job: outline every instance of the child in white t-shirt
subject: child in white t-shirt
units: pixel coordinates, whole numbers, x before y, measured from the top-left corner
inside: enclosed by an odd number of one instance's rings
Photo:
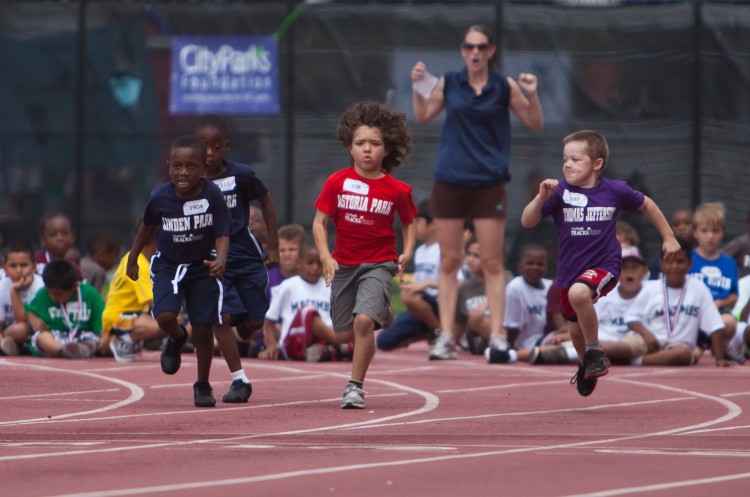
[[[4,252],[4,271],[6,275],[0,282],[0,350],[6,355],[18,355],[32,333],[26,319],[24,306],[35,296],[38,290],[45,286],[42,277],[35,273],[34,248],[29,244],[21,242],[16,242],[8,245]]]
[[[714,304],[710,290],[701,281],[686,276],[691,266],[692,247],[686,240],[679,240],[681,248],[668,263],[663,257],[660,266],[664,278],[646,282],[630,308],[625,318],[629,328],[642,336],[647,346],[648,353],[633,360],[633,364],[654,365],[689,365],[695,362],[694,350],[697,345],[699,329],[710,335],[724,329],[724,323],[718,309]],[[723,365],[717,359],[717,365]]]
[[[299,251],[298,266],[299,274],[286,279],[273,289],[269,309],[265,316],[264,335],[265,349],[258,356],[262,359],[277,359],[281,357],[290,360],[305,360],[309,362],[317,362],[340,359],[351,350],[347,343],[340,347],[337,337],[333,329],[330,311],[331,289],[326,284],[322,274],[322,266],[319,253],[315,245],[305,241]]]

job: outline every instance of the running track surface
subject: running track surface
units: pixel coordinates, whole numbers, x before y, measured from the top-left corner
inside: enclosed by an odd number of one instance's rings
[[[618,495],[681,496],[746,495],[750,484],[750,366],[716,369],[710,357],[690,368],[613,367],[591,397],[581,398],[569,381],[575,366],[486,365],[481,358],[463,354],[458,361],[428,362],[423,345],[391,353],[377,352],[366,381],[366,410],[340,410],[339,401],[351,364],[243,361],[254,388],[249,404],[221,404],[211,410],[192,407],[195,357],[184,355],[182,369],[174,377],[161,374],[158,353],[147,353],[136,363],[119,364],[109,358],[78,361],[0,357],[0,497],[11,496],[311,496],[614,496]],[[211,380],[218,399],[230,385],[223,358],[216,357]]]

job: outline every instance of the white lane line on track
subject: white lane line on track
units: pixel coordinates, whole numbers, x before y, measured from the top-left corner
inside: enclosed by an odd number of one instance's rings
[[[700,427],[721,423],[739,415],[742,411],[736,404],[717,397],[683,389],[654,384],[652,378],[648,383],[629,380],[612,379],[634,384],[644,388],[653,388],[675,392],[716,402],[728,409],[727,414],[703,423],[649,433],[614,437],[598,440],[552,445],[544,447],[530,447],[488,451],[474,454],[459,454],[362,464],[293,471],[250,477],[134,488],[108,491],[100,491],[60,495],[54,497],[112,497],[126,495],[138,495],[144,493],[156,493],[253,483],[299,477],[387,467],[481,458],[537,451],[546,451],[569,448],[584,447],[631,440],[642,439],[681,433]],[[684,486],[746,478],[750,477],[750,472],[737,475],[665,484]],[[588,494],[584,497],[605,497],[627,493],[625,490],[618,493],[608,493]],[[355,424],[339,426],[344,430]],[[297,434],[297,431],[281,433],[282,434]],[[318,428],[302,432],[320,431]],[[370,423],[357,423],[363,427]],[[263,437],[272,437],[275,434],[268,434]],[[659,489],[658,485],[652,487]]]
[[[676,456],[701,457],[737,457],[746,458],[750,457],[750,451],[707,450],[686,450],[682,449],[666,450],[634,449],[599,449],[594,452],[623,455],[635,455],[640,456],[644,455],[651,456],[657,456],[662,455],[671,457]]]
[[[220,415],[230,411],[236,411],[288,407],[298,405],[340,402],[340,397],[333,398],[297,401],[292,401],[283,403],[265,404],[254,404],[232,407],[223,407],[220,409],[209,409],[203,408],[155,412],[138,414],[128,414],[104,416],[79,419],[66,419],[46,418],[35,423],[27,422],[19,423],[24,425],[64,423],[68,424],[118,420],[166,416],[164,417],[186,414],[209,415],[216,414]],[[368,398],[375,397],[395,397],[408,395],[403,392],[395,393],[368,395]],[[0,461],[7,459],[3,457],[0,457]]]
[[[312,428],[279,432],[203,440],[199,440],[144,444],[136,446],[59,452],[51,453],[7,456],[8,460],[29,459],[98,453],[107,453],[163,447],[169,447],[245,440],[268,437],[294,435],[341,429],[356,426],[366,426],[373,423],[385,422],[406,417],[418,415],[434,410],[439,405],[439,399],[434,394],[386,380],[369,379],[369,383],[378,383],[400,391],[414,394],[425,399],[422,407],[394,415],[357,422]],[[278,369],[292,373],[304,373],[304,370],[281,365]],[[327,375],[348,380],[350,375],[332,372]],[[228,409],[216,410],[209,410],[203,409],[195,412],[204,412],[219,413]],[[40,418],[38,421],[50,422],[47,418]],[[32,420],[27,420],[17,424],[28,424]],[[270,365],[266,368],[272,369],[276,366]],[[340,397],[336,397],[334,401],[340,401]],[[175,412],[165,413],[174,416]],[[0,457],[0,461],[5,460],[6,457]],[[110,381],[118,381],[120,380],[108,379]],[[398,394],[385,394],[389,395],[400,395]]]
[[[717,483],[722,483],[735,480],[750,478],[750,473],[739,473],[737,474],[727,475],[698,479],[656,484],[637,487],[614,489],[597,492],[582,494],[572,494],[565,497],[610,497],[637,493],[652,492],[680,488],[699,485],[707,485]],[[717,489],[710,489],[706,495],[711,495]]]
[[[0,397],[0,401],[11,400],[26,399],[43,398],[45,399],[50,397],[67,396],[85,394],[93,393],[116,392],[120,389],[97,389],[95,390],[90,390],[78,391],[66,392],[52,393],[38,394],[20,395],[16,396]]]
[[[129,396],[124,400],[118,401],[106,406],[91,410],[63,414],[54,416],[55,419],[61,419],[100,413],[120,408],[138,401],[144,396],[144,391],[138,385],[122,380],[101,375],[94,373],[47,366],[23,364],[23,367],[29,367],[36,370],[52,372],[56,374],[71,374],[95,379],[117,384],[123,387],[130,392]],[[0,422],[0,426],[7,425],[20,425],[45,421],[50,418],[35,418],[24,420],[20,420]],[[14,367],[18,365],[11,361],[1,360],[0,366]]]

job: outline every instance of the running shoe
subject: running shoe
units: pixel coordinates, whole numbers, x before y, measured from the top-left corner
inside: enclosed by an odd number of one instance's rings
[[[195,407],[215,407],[216,401],[212,393],[212,388],[209,383],[200,382],[196,382],[193,386],[194,390],[194,403]]]
[[[577,390],[580,395],[585,397],[592,394],[597,384],[597,378],[585,379],[585,369],[583,364],[579,362],[578,369],[575,375],[571,378],[570,383],[576,385]]]
[[[341,409],[364,409],[365,405],[365,396],[366,392],[362,389],[350,383],[347,384],[343,393],[341,404]]]
[[[187,330],[182,326],[179,327],[183,331],[184,335],[182,339],[178,341],[170,337],[167,338],[161,354],[161,368],[164,373],[171,375],[175,374],[179,371],[181,364],[181,351],[186,342],[188,337]]]
[[[610,363],[602,349],[591,349],[586,351],[584,357],[585,379],[589,380],[590,379],[606,375],[609,371],[609,365]]]
[[[513,362],[508,349],[507,337],[500,335],[495,335],[490,338],[489,345],[485,350],[485,357],[489,364],[496,364]]]
[[[232,382],[229,390],[222,398],[222,402],[227,403],[247,403],[252,393],[252,385],[243,381],[242,379],[237,379]]]
[[[121,338],[116,336],[113,336],[109,343],[109,347],[114,357],[117,362],[131,362],[135,360],[135,344],[128,342]]]
[[[448,333],[440,332],[429,352],[429,360],[456,360],[458,357],[458,348],[452,336]]]

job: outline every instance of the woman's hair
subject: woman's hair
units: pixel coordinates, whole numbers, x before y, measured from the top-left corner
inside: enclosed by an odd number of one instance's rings
[[[496,71],[499,71],[499,63],[497,47],[495,43],[494,38],[492,31],[488,26],[480,24],[476,24],[469,27],[464,34],[464,41],[467,34],[473,31],[482,34],[487,37],[488,43],[495,47],[495,52],[492,57],[489,61],[491,68]]]
[[[406,122],[406,115],[402,112],[389,109],[382,104],[372,101],[362,101],[350,105],[342,115],[338,124],[335,136],[336,140],[341,141],[344,147],[348,149],[352,146],[355,131],[361,126],[366,126],[379,129],[381,133],[386,153],[381,166],[386,173],[390,173],[392,169],[399,166],[402,162],[407,162],[406,157],[411,149],[411,137]]]

